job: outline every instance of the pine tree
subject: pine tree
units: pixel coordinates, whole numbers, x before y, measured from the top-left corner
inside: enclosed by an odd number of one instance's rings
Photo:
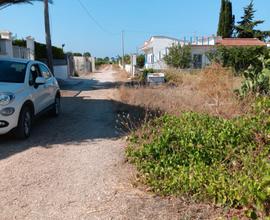
[[[222,0],[221,2],[221,6],[219,22],[217,35],[220,36],[222,36],[224,38],[228,38],[232,37],[234,28],[234,16],[232,12],[232,4],[230,0]]]
[[[264,37],[265,32],[260,31],[253,29],[260,24],[264,23],[264,21],[262,20],[254,20],[254,15],[256,11],[255,12],[254,7],[253,0],[251,0],[250,4],[246,7],[244,9],[244,14],[241,18],[242,20],[238,22],[238,24],[235,28],[237,33],[237,37],[242,38],[251,38],[258,37],[259,39],[263,39]]]

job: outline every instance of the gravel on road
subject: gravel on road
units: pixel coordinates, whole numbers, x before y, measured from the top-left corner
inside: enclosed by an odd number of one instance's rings
[[[62,115],[58,118],[42,117],[35,122],[31,138],[25,141],[19,141],[10,136],[0,138],[0,220],[23,219],[56,219],[156,219],[208,219],[209,208],[207,205],[201,206],[189,204],[189,210],[183,200],[157,197],[133,186],[136,173],[131,165],[127,163],[124,155],[125,147],[125,142],[115,128],[117,107],[122,104],[118,101],[118,90],[112,86],[115,81],[115,73],[110,66],[98,73],[81,77],[81,82],[69,88],[65,87],[62,100]]]

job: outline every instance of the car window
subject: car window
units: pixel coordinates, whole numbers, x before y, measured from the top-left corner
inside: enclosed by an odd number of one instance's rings
[[[0,61],[0,82],[15,83],[24,83],[26,72],[26,66],[28,66],[24,63],[17,62],[13,61],[2,61],[4,60]]]
[[[35,64],[30,67],[29,83],[30,85],[34,85],[35,83],[36,78],[41,76],[41,75],[38,65]]]
[[[48,79],[52,77],[52,76],[48,68],[44,65],[40,64],[39,66],[41,71],[42,76],[46,79]]]

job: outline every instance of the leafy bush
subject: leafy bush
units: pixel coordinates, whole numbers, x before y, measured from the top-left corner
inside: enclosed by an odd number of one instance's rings
[[[124,56],[124,60],[125,64],[131,64],[131,56],[127,54]],[[121,60],[122,62],[122,59]]]
[[[76,52],[72,54],[74,55],[72,56],[76,56],[81,57],[84,55],[82,53]]]
[[[136,60],[137,62],[137,67],[139,68],[143,68],[145,64],[145,55],[141,54],[139,55],[138,55]]]
[[[95,64],[97,68],[98,68],[103,65],[109,64],[110,62],[109,58],[108,57],[106,58],[96,58],[96,60]]]
[[[47,58],[47,55],[46,44],[38,43],[40,42],[35,42],[35,58],[38,60],[42,60]],[[53,46],[52,48],[53,56],[54,59],[65,59],[65,55],[63,50],[64,49]],[[22,47],[26,47],[26,40],[21,40],[17,39],[13,41],[13,45],[19,46]]]
[[[26,47],[26,40],[14,39],[16,40],[13,40],[12,44],[16,46],[25,47]]]
[[[47,55],[46,44],[42,44],[42,43],[35,42],[35,56],[37,60],[41,60],[47,58]],[[55,59],[65,59],[65,55],[63,50],[64,49],[60,48],[54,46],[52,47],[53,57]]]
[[[236,92],[242,96],[245,96],[250,92],[261,95],[261,94],[266,95],[270,93],[270,58],[266,58],[262,56],[258,59],[261,63],[262,68],[256,68],[255,66],[251,66],[245,71],[243,75],[244,75],[245,79],[240,90],[236,90],[238,91]]]
[[[142,82],[146,82],[147,78],[147,75],[150,73],[154,73],[155,71],[155,70],[151,68],[149,69],[144,69],[141,75],[140,74],[140,79],[138,79]]]
[[[227,47],[221,46],[216,49],[209,52],[207,54],[208,57],[211,62],[215,62],[220,64],[224,67],[232,67],[237,74],[240,74],[247,70],[250,65],[251,65],[257,68],[262,68],[261,63],[258,59],[258,56],[263,55],[265,55],[264,56],[268,54],[267,48],[263,47]]]
[[[256,211],[260,215],[267,215],[270,202],[270,104],[270,98],[264,98],[258,101],[254,109],[255,113],[247,116],[229,120],[191,112],[185,113],[178,117],[167,115],[162,116],[145,125],[142,132],[137,133],[131,136],[127,154],[130,160],[135,163],[142,175],[142,180],[151,187],[154,192],[163,195],[187,195],[205,201],[211,201],[214,203],[237,208],[248,208],[252,212]]]
[[[191,47],[186,45],[184,46],[179,45],[181,44],[176,44],[169,48],[169,54],[164,57],[164,60],[166,63],[168,65],[175,68],[179,68],[183,69],[190,68],[192,60],[191,51]]]

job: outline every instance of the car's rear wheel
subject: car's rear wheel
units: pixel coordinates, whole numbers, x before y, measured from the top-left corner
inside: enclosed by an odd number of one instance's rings
[[[61,99],[59,95],[58,94],[55,98],[55,102],[53,108],[51,112],[52,114],[52,116],[57,117],[60,115],[61,111]]]
[[[24,139],[28,138],[30,136],[32,127],[32,120],[33,118],[31,109],[27,106],[25,106],[21,111],[18,123],[18,126],[16,130],[15,129],[15,134],[17,138]]]

